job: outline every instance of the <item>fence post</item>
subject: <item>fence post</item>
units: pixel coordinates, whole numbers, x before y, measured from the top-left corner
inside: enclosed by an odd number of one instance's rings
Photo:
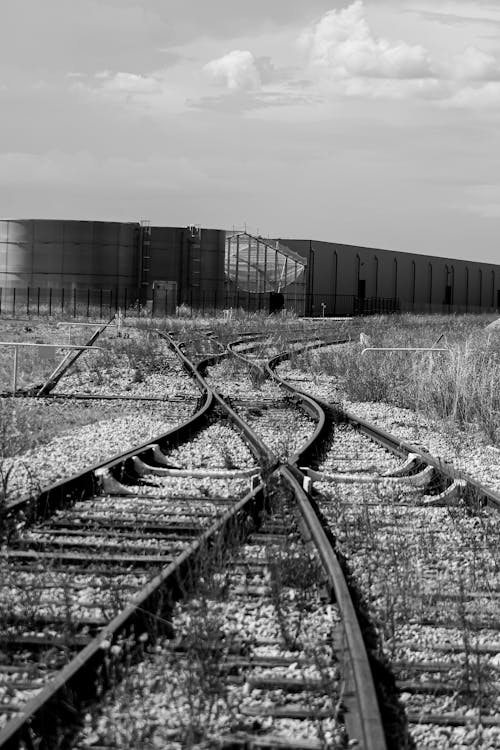
[[[61,291],[61,313],[64,314],[64,305],[65,299],[64,286]]]
[[[100,292],[100,297],[99,301],[100,309],[100,317],[102,320],[103,306],[103,291],[101,287]]]
[[[51,316],[52,312],[52,288],[50,288],[49,291],[49,316]]]
[[[14,318],[15,316],[15,312],[16,294],[16,289],[14,286],[13,291],[13,305],[12,312]]]
[[[38,287],[37,290],[37,314],[39,317],[40,313],[40,287]]]
[[[88,289],[87,292],[87,313],[86,315],[87,319],[89,318],[90,314],[90,289]]]
[[[110,291],[109,310],[109,317],[111,317],[112,313],[113,294],[113,293],[112,289],[108,290]]]
[[[0,313],[1,315],[2,307],[2,296],[3,288],[0,288]]]
[[[27,316],[29,316],[30,295],[30,288],[28,285],[27,290],[27,303],[26,301],[27,307]]]
[[[125,287],[124,294],[124,317],[126,317],[127,309],[127,301],[128,303],[127,296],[127,287]]]
[[[76,308],[77,304],[76,295],[76,288],[73,288],[73,318],[76,318]]]

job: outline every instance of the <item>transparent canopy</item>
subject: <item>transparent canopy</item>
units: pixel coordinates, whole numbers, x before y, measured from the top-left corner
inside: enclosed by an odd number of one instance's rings
[[[251,235],[245,232],[226,234],[226,247],[225,268],[227,276],[239,289],[256,293],[271,291],[281,291],[288,286],[300,280],[303,282],[303,274],[307,263],[306,259],[282,245],[279,241],[275,242]]]

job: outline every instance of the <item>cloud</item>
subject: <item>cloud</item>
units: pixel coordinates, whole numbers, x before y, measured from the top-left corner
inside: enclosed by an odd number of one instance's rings
[[[261,75],[254,55],[249,50],[234,50],[219,58],[211,61],[203,67],[203,71],[213,80],[217,83],[221,83],[232,91],[252,90],[260,88],[262,84]]]
[[[457,1],[440,2],[437,8],[435,0],[425,1],[413,2],[410,12],[415,13],[425,18],[447,24],[468,24],[472,23],[489,24],[496,24],[500,23],[500,9],[493,4]]]
[[[392,43],[383,38],[378,38],[373,35],[364,16],[364,6],[362,0],[356,0],[351,5],[339,11],[331,9],[315,24],[306,29],[300,39],[300,44],[308,56],[310,65],[338,79],[357,77],[405,79],[420,79],[434,76],[429,53],[422,45],[410,45],[402,41]]]
[[[162,87],[160,76],[154,73],[146,75],[142,75],[126,72],[119,72],[113,73],[109,71],[101,71],[96,74],[95,78],[100,82],[102,90],[110,92],[142,94],[140,93],[148,94],[160,92]]]
[[[483,52],[475,47],[470,46],[465,49],[463,53],[455,58],[454,67],[454,71],[455,77],[459,79],[481,81],[500,80],[500,63],[493,55]]]
[[[500,81],[490,81],[477,85],[469,85],[456,88],[454,92],[443,104],[448,107],[475,110],[496,110],[500,109]]]

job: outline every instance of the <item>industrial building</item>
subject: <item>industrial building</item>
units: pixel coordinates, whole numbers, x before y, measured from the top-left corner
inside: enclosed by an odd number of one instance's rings
[[[304,239],[265,239],[246,232],[190,227],[151,226],[147,221],[130,223],[57,220],[0,220],[0,312],[25,304],[28,311],[48,305],[51,311],[73,305],[74,310],[96,305],[109,310],[152,304],[158,313],[172,313],[181,305],[208,312],[215,309],[238,308],[273,312],[283,307],[300,315],[325,316],[391,312],[490,311],[500,308],[500,265],[482,263]]]

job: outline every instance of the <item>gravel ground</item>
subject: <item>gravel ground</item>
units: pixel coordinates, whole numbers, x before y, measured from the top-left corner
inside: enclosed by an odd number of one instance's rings
[[[154,439],[187,419],[194,410],[200,392],[164,344],[154,340],[155,348],[151,356],[154,372],[131,367],[128,358],[123,352],[118,354],[118,366],[114,364],[103,368],[87,369],[87,364],[77,372],[66,374],[53,393],[79,393],[89,395],[124,395],[135,398],[148,397],[180,399],[178,402],[88,399],[84,400],[50,399],[1,399],[0,410],[9,415],[10,423],[0,435],[0,475],[5,478],[12,469],[5,489],[9,501],[20,495],[39,491],[45,487],[131,448]],[[119,339],[118,346],[129,346],[129,340]],[[140,333],[135,332],[136,340],[141,341]],[[145,356],[141,348],[136,356]]]
[[[152,440],[188,418],[193,409],[192,404],[186,408],[176,404],[170,411],[168,405],[149,402],[128,402],[124,405],[117,406],[116,402],[100,401],[96,400],[90,403],[101,410],[101,418],[96,422],[79,426],[73,424],[70,431],[58,435],[48,442],[0,462],[0,471],[5,475],[9,468],[13,467],[7,486],[7,495],[10,501],[20,495],[41,489],[133,447]],[[46,405],[46,410],[49,415],[51,405]]]
[[[261,378],[250,373],[246,366],[238,363],[235,365],[234,360],[225,360],[218,365],[208,368],[207,381],[223,395],[232,399],[232,406],[266,444],[281,460],[285,460],[296,452],[311,436],[315,428],[315,422],[298,409],[288,404],[284,399],[284,390],[270,380]],[[237,399],[260,402],[258,407],[238,406]],[[266,400],[272,402],[282,402],[283,408],[265,404]]]
[[[367,604],[384,652],[389,657],[401,686],[400,701],[412,716],[453,713],[467,717],[466,727],[441,727],[427,722],[411,726],[411,734],[419,748],[464,748],[472,746],[492,749],[500,746],[500,727],[481,727],[480,716],[497,716],[500,712],[500,634],[498,630],[500,581],[500,557],[498,551],[498,515],[486,509],[473,514],[462,506],[441,508],[421,507],[427,497],[420,491],[380,479],[382,474],[395,468],[397,460],[383,449],[371,444],[368,456],[363,453],[368,441],[347,425],[339,425],[320,468],[324,473],[337,478],[327,482],[315,481],[319,505],[333,532]],[[436,687],[424,693],[404,688],[405,681],[420,684],[431,681]],[[348,474],[365,479],[363,484],[344,481]],[[437,667],[413,670],[411,664],[423,663]],[[491,652],[477,654],[475,648],[489,646]]]
[[[334,376],[312,374],[291,367],[287,361],[277,368],[278,375],[297,388],[327,401],[339,403],[348,411],[404,440],[423,447],[434,456],[452,464],[459,471],[500,493],[500,449],[485,442],[485,438],[473,430],[465,431],[439,421],[432,420],[409,410],[378,402],[354,402],[347,399],[338,390]]]
[[[287,547],[273,554],[272,547],[252,543],[241,546],[235,559],[212,577],[207,575],[195,596],[178,604],[172,618],[175,636],[173,640],[160,639],[139,665],[130,667],[123,681],[106,696],[98,711],[86,714],[84,728],[76,744],[79,749],[90,748],[97,743],[119,748],[133,746],[147,749],[159,747],[181,750],[185,747],[211,747],[217,735],[303,740],[314,750],[345,747],[345,730],[335,707],[342,694],[341,680],[328,640],[339,621],[335,606],[319,600],[320,585],[310,585],[305,589],[282,578],[278,589],[268,566],[255,566],[255,559],[274,560],[279,566],[280,554],[285,555],[280,574],[290,576],[291,558],[298,566],[304,553],[285,536]],[[328,686],[327,690],[289,692],[278,687],[264,688],[256,683],[266,679],[310,680]],[[273,715],[275,708],[290,709],[304,705],[316,711],[326,711],[330,717],[322,719],[281,718]],[[313,564],[316,579],[317,559],[308,557],[300,569]],[[266,660],[274,659],[284,661],[283,666],[265,667]],[[239,667],[228,668],[231,659],[239,658]]]

